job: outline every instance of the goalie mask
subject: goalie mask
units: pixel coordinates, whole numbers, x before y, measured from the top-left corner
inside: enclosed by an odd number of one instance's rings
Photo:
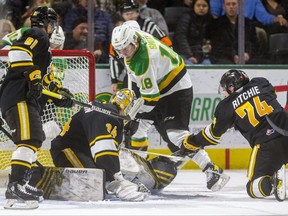
[[[230,91],[230,87],[234,87],[234,91],[238,90],[249,82],[249,78],[245,72],[241,70],[232,69],[232,70],[227,71],[222,77],[220,81],[220,84],[218,92],[219,92],[220,94],[221,90],[226,91],[229,95],[233,92]]]
[[[111,97],[110,101],[111,103],[116,105],[122,113],[122,114],[127,115],[127,114],[132,107],[133,107],[134,101],[136,98],[134,91],[127,88],[125,88],[118,91],[118,92]]]
[[[65,39],[64,31],[63,30],[61,26],[57,26],[59,27],[55,29],[52,34],[50,40],[50,45],[52,49],[58,50],[62,50],[64,45]]]

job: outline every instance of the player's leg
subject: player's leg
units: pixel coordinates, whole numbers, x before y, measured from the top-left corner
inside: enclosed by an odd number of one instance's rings
[[[173,149],[178,149],[182,146],[183,142],[186,142],[187,138],[190,134],[188,126],[190,119],[190,114],[191,106],[193,98],[193,93],[192,89],[187,89],[174,93],[167,97],[163,98],[159,105],[161,113],[164,118],[160,125],[159,129],[162,136],[164,140],[166,139],[170,145],[172,144],[177,147]],[[223,170],[213,163],[207,153],[204,149],[198,149],[188,155],[203,171],[206,175],[207,181],[207,188],[213,191],[217,191],[223,188],[225,184],[229,181],[229,176],[223,174]],[[178,155],[182,153],[179,152],[174,154]]]
[[[125,141],[124,140],[125,146],[126,148],[139,150],[144,151],[146,151],[148,148],[149,143],[148,138],[148,130],[150,129],[153,122],[154,121],[143,119],[138,119],[140,120],[135,120],[131,121],[124,127],[124,131]]]
[[[281,201],[280,199],[285,199],[286,193],[285,176],[284,169],[280,169],[284,166],[282,165],[287,163],[287,154],[288,150],[285,137],[281,137],[260,145],[255,145],[252,152],[249,164],[248,175],[249,180],[246,186],[248,195],[252,198],[263,198],[275,194],[277,200]]]
[[[5,112],[3,116],[12,131],[12,139],[16,146],[16,150],[13,152],[11,160],[11,174],[9,178],[9,182],[6,193],[5,193],[7,201],[5,208],[17,208],[17,201],[24,201],[27,205],[22,208],[34,208],[38,207],[38,201],[43,201],[43,191],[31,186],[29,183],[31,176],[31,167],[35,166],[37,152],[41,146],[45,136],[42,127],[40,116],[37,108],[24,102],[19,102],[18,104]]]

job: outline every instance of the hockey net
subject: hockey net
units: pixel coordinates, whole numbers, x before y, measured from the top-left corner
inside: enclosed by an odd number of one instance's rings
[[[73,94],[75,99],[84,102],[88,102],[95,99],[95,60],[93,54],[86,50],[52,50],[52,65],[51,69],[54,73],[54,75],[58,80],[62,82],[63,87],[68,88]],[[53,103],[49,102],[46,105],[42,119],[43,127],[46,137],[41,149],[38,153],[37,159],[42,165],[49,166],[54,166],[49,152],[51,140],[60,132],[63,126],[73,114],[79,110],[80,106],[75,106],[72,108],[66,108],[56,107]],[[2,170],[9,169],[11,156],[15,148],[15,146],[11,140],[0,130],[0,171]],[[8,65],[8,50],[0,50],[0,76],[2,77],[6,70]],[[6,123],[2,126],[10,133],[10,130]]]

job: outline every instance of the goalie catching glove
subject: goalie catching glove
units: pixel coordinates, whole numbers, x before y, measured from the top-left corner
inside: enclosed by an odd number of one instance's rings
[[[123,201],[126,201],[137,202],[146,200],[150,194],[150,192],[144,185],[140,183],[136,184],[124,179],[121,172],[119,172],[115,174],[114,175],[115,180],[111,182],[106,185],[106,189],[109,194],[114,194]]]
[[[26,79],[28,83],[28,87],[27,98],[29,100],[37,100],[41,97],[42,93],[41,79],[42,79],[41,71],[39,67],[40,66],[34,65],[28,70],[24,72],[24,76]]]

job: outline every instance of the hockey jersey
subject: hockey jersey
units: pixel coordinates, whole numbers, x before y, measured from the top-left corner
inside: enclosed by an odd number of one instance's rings
[[[249,143],[252,148],[257,144],[263,143],[280,136],[269,124],[266,119],[266,115],[270,116],[276,113],[283,112],[283,108],[277,100],[275,90],[266,78],[253,78],[250,82],[230,95],[219,103],[216,108],[213,122],[188,141],[198,146],[215,145],[219,143],[221,137],[229,128],[233,127],[243,135]]]
[[[34,65],[39,65],[41,72],[43,78],[47,72],[47,67],[50,65],[52,57],[51,55],[49,38],[47,34],[42,30],[38,28],[30,28],[22,32],[22,36],[11,45],[8,56],[10,65],[7,71],[7,73],[2,85],[0,93],[1,100],[0,103],[2,114],[9,108],[21,101],[26,100],[26,94],[28,90],[28,84],[23,74],[30,67]]]
[[[94,111],[89,108],[82,108],[80,111],[73,115],[71,119],[65,124],[62,131],[51,143],[51,150],[63,150],[69,148],[77,150],[84,153],[85,156],[93,158],[94,161],[97,165],[97,167],[104,168],[108,170],[114,170],[115,173],[120,170],[118,159],[118,147],[121,143],[123,138],[123,120],[104,114]],[[98,107],[108,110],[115,113],[119,112],[118,108],[112,104],[103,104],[94,101],[92,104]],[[112,157],[111,161],[115,161],[114,164],[107,164],[106,160],[101,156]]]
[[[181,56],[176,53],[172,49],[156,39],[151,35],[141,31],[136,33],[140,39],[139,47],[132,59],[128,61],[125,58],[125,64],[129,75],[132,81],[136,83],[140,90],[141,97],[145,100],[144,105],[140,111],[141,112],[150,112],[161,98],[183,89],[187,89],[192,87],[192,83],[189,75],[186,70],[184,62]]]

